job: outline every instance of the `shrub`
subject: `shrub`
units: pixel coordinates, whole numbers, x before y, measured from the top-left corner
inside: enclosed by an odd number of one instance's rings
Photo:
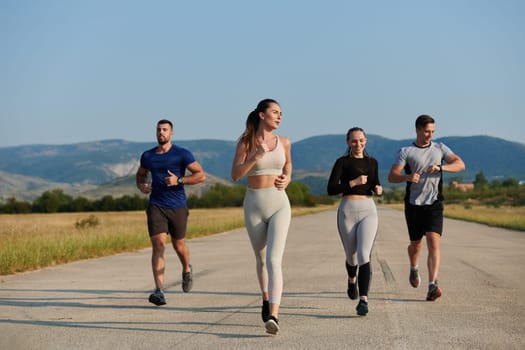
[[[75,227],[78,229],[88,228],[93,227],[97,227],[99,224],[100,223],[98,218],[94,215],[91,215],[86,218],[77,220]]]

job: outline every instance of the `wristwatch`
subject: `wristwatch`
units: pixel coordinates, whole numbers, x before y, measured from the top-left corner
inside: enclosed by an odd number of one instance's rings
[[[182,185],[180,184],[184,184],[183,178],[181,177],[180,176],[177,180],[177,184]]]

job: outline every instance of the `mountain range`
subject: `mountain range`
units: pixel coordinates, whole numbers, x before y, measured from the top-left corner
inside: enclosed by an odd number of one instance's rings
[[[157,143],[133,142],[122,140],[104,140],[100,141],[61,145],[29,145],[0,148],[0,200],[14,197],[20,200],[32,200],[47,190],[59,188],[74,196],[82,195],[92,199],[108,194],[115,196],[139,193],[134,186],[134,175],[138,167],[141,153],[146,150],[155,147]],[[465,161],[467,171],[457,174],[446,174],[449,178],[453,176],[458,177],[463,181],[472,181],[479,172],[483,172],[488,180],[512,177],[518,180],[525,180],[525,144],[488,136],[466,136],[464,137],[446,137],[434,140],[446,144]],[[314,194],[325,194],[326,182],[334,162],[339,157],[347,150],[345,135],[323,135],[309,138],[292,143],[293,180],[304,182]],[[176,144],[190,150],[208,174],[208,182],[195,188],[187,187],[190,193],[200,193],[216,182],[230,184],[231,164],[235,150],[236,141],[203,139],[201,140],[172,140]],[[394,140],[376,135],[367,135],[367,152],[378,160],[381,181],[384,186],[391,186],[385,179],[398,149],[409,144],[414,140]]]

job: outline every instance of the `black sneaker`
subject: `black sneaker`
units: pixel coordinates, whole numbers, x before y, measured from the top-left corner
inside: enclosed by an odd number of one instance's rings
[[[158,306],[165,305],[166,303],[165,299],[164,294],[159,288],[156,288],[153,293],[149,296],[149,302],[150,302]]]
[[[417,288],[419,287],[420,283],[420,278],[419,274],[418,269],[413,269],[411,268],[409,277],[409,281],[412,287]]]
[[[270,312],[269,301],[263,300],[261,315],[263,322],[267,322],[269,318],[270,314]]]
[[[368,302],[362,299],[361,298],[357,306],[356,307],[357,314],[360,316],[366,316],[368,312]]]
[[[266,332],[270,334],[275,335],[279,332],[280,328],[279,329],[278,319],[273,316],[269,316],[268,320],[265,322],[265,326]]]
[[[429,288],[426,299],[428,301],[433,301],[440,297],[442,294],[442,292],[436,281],[434,284],[429,285]]]
[[[190,271],[188,272],[183,272],[182,277],[182,286],[183,292],[187,293],[187,292],[191,291],[193,284],[193,279],[192,266],[190,263]]]
[[[358,297],[357,283],[351,283],[353,282],[348,281],[347,292],[348,297],[352,300],[356,300]]]

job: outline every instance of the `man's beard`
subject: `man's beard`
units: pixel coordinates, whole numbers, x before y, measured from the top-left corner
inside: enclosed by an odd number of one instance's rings
[[[167,139],[162,139],[158,138],[158,144],[160,145],[164,145],[168,143],[170,141]]]

